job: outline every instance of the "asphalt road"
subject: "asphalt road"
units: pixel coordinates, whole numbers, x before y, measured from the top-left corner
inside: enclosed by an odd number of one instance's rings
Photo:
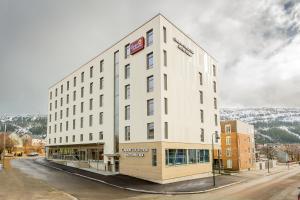
[[[255,200],[296,200],[298,195],[300,184],[300,167],[294,167],[287,171],[268,176],[263,176],[258,178],[252,179],[247,182],[211,192],[202,194],[180,195],[159,195],[145,194],[127,191],[112,187],[96,182],[79,177],[60,171],[39,165],[28,159],[18,159],[11,162],[11,168],[7,170],[0,172],[0,199],[87,199],[96,199],[100,200],[113,199],[135,199],[148,200],[152,199],[161,200],[197,200]],[[25,196],[28,198],[19,198]]]

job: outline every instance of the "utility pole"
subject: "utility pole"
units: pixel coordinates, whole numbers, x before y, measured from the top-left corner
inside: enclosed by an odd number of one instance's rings
[[[6,143],[5,139],[6,141],[6,136],[5,138],[7,129],[6,124],[6,122],[5,125],[3,137],[4,143],[4,147],[3,156],[4,154],[3,159],[3,167],[4,169],[5,161],[5,155]]]

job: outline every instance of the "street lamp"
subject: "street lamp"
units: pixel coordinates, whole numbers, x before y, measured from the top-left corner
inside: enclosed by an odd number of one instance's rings
[[[215,178],[214,163],[214,136],[215,134],[215,138],[216,140],[220,139],[220,138],[216,132],[212,134],[212,166],[213,180],[213,185],[215,188],[216,184]]]

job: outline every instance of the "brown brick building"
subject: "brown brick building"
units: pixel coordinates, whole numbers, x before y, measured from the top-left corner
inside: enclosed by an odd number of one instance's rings
[[[238,171],[243,170],[249,170],[255,166],[255,155],[254,130],[254,126],[237,120],[232,120],[230,121],[225,121],[221,122],[221,137],[222,159],[225,171],[226,170]]]

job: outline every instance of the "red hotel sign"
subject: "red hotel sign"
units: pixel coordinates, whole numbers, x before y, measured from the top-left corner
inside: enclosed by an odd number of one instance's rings
[[[143,48],[144,50],[144,43],[145,45],[144,37],[140,37],[140,38],[130,44],[130,54],[132,55],[142,50]]]

